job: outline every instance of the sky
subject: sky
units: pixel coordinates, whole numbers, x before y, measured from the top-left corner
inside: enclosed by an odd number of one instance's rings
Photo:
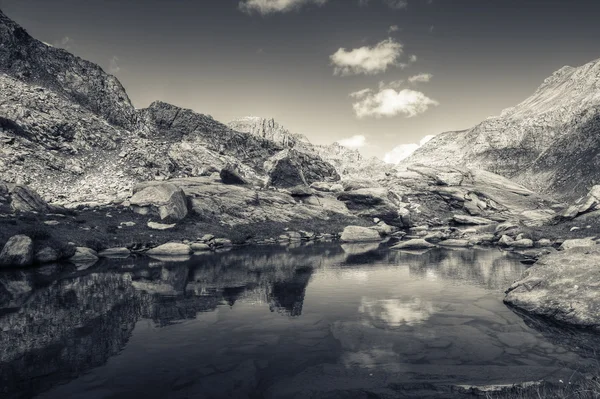
[[[600,57],[600,23],[600,1],[580,0],[138,0],[0,0],[0,9],[38,39],[96,63],[120,79],[137,109],[159,100],[207,114],[224,123],[243,116],[271,117],[293,132],[305,134],[314,144],[327,144],[338,141],[358,149],[366,156],[374,156],[394,162],[439,132],[467,129],[528,97],[549,76],[564,65],[579,66]]]

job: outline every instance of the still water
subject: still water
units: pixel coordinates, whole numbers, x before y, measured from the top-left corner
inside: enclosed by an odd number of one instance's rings
[[[144,258],[104,261],[84,271],[68,265],[55,265],[27,271],[0,272],[0,398],[322,398],[454,397],[459,395],[456,385],[508,384],[540,380],[567,380],[573,371],[593,362],[503,305],[503,292],[526,268],[516,256],[495,250],[436,250],[425,253],[394,252],[372,245],[317,244],[308,246],[243,248],[223,253],[196,256],[182,263]]]

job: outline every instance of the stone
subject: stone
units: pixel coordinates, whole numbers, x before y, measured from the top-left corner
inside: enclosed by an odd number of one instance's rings
[[[228,248],[233,246],[233,244],[231,240],[224,238],[217,238],[212,241],[212,243],[215,248]]]
[[[514,239],[507,235],[503,235],[498,242],[499,245],[506,246],[510,246],[514,241]]]
[[[110,248],[103,250],[98,253],[98,256],[102,258],[110,258],[121,259],[129,257],[131,253],[129,249],[124,247],[118,247],[114,248]]]
[[[587,238],[577,239],[573,239],[565,240],[561,245],[558,250],[566,250],[578,247],[594,247],[596,246],[596,242],[594,241],[594,237],[589,237]]]
[[[151,249],[146,252],[146,254],[154,256],[154,255],[161,256],[174,256],[189,255],[192,251],[189,245],[184,244],[180,243],[167,243]]]
[[[530,239],[520,239],[509,243],[509,246],[515,248],[533,248],[534,244],[532,240]]]
[[[17,185],[10,191],[11,203],[11,207],[13,211],[32,212],[49,212],[53,209],[43,200],[39,194],[29,187],[24,185]]]
[[[358,226],[347,226],[343,231],[340,238],[341,242],[359,242],[380,241],[381,237],[378,231],[370,228]]]
[[[473,245],[468,241],[470,240],[462,239],[448,239],[438,243],[438,245],[442,246],[451,247],[469,247]]]
[[[84,247],[76,247],[75,254],[69,258],[69,261],[76,264],[91,264],[95,263],[98,259],[98,253],[94,250],[90,248]]]
[[[495,239],[495,235],[493,234],[478,234],[472,236],[468,238],[469,243],[473,245],[477,245],[488,244],[492,243]]]
[[[551,247],[552,245],[552,241],[548,239],[541,239],[537,241],[536,244],[537,247]]]
[[[43,264],[44,263],[51,263],[56,261],[60,259],[60,254],[54,249],[50,247],[45,247],[36,252],[34,258],[35,262]]]
[[[205,242],[205,243],[210,241],[214,239],[215,237],[214,235],[210,234],[206,234],[202,236],[200,240],[201,241]]]
[[[499,224],[498,224],[495,229],[495,233],[499,233],[518,228],[519,227],[517,224],[510,222],[504,222]]]
[[[388,236],[391,235],[397,231],[398,231],[398,227],[388,225],[388,224],[383,221],[379,221],[373,228],[374,230],[378,231],[380,235],[384,236]]]
[[[241,185],[245,185],[249,183],[241,174],[240,170],[238,166],[233,164],[227,164],[220,172],[219,176],[220,176],[221,180],[224,184]]]
[[[176,220],[180,220],[186,217],[188,213],[187,199],[182,189],[171,183],[159,183],[138,187],[141,189],[136,192],[130,200],[131,205],[134,211],[143,214],[143,210],[149,211],[150,210],[154,213],[158,214],[162,220],[168,218]]]
[[[164,224],[156,222],[149,221],[147,224],[147,227],[153,230],[158,230],[160,231],[172,229],[177,226],[175,225],[177,224]]]
[[[528,210],[521,213],[520,218],[524,225],[528,227],[540,227],[552,221],[556,217],[556,213],[551,209],[539,209],[537,210]]]
[[[4,246],[0,254],[0,266],[27,266],[33,264],[33,241],[28,236],[22,235],[15,235],[10,238]]]
[[[600,294],[598,290],[598,283],[600,279],[600,250],[594,247],[577,247],[567,250],[555,252],[542,257],[531,267],[525,271],[521,279],[513,284],[506,292],[505,302],[513,306],[535,315],[546,317],[558,322],[584,327],[589,327],[600,331]]]
[[[485,218],[473,216],[463,215],[454,215],[453,218],[454,222],[459,223],[457,224],[474,225],[488,225],[493,223],[493,221]]]
[[[399,250],[397,249],[414,250],[427,249],[436,247],[437,246],[422,239],[411,239],[405,242],[401,242],[389,248],[392,249]]]
[[[203,243],[192,243],[190,246],[192,251],[195,252],[201,252],[210,251],[211,249],[210,245]]]
[[[56,226],[60,224],[60,222],[55,220],[48,220],[43,222],[45,223],[43,224],[50,226]]]

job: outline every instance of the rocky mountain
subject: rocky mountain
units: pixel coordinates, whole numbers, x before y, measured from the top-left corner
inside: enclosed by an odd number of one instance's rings
[[[43,195],[46,200],[60,203],[87,202],[104,202],[128,197],[135,182],[207,175],[217,172],[227,165],[232,165],[255,184],[287,185],[300,182],[307,185],[317,181],[338,181],[339,176],[334,167],[316,154],[291,149],[274,135],[257,135],[233,130],[208,116],[161,102],[155,102],[146,109],[135,110],[119,80],[96,65],[34,39],[24,30],[0,11],[0,88],[3,95],[0,99],[0,179],[12,183],[27,183]],[[296,177],[289,179],[286,173]]]
[[[425,163],[433,165],[462,165],[474,168],[481,168],[516,180],[535,190],[572,198],[584,195],[590,187],[600,180],[596,156],[600,148],[597,137],[600,102],[600,59],[577,68],[565,66],[546,79],[533,95],[515,107],[506,109],[498,116],[489,118],[473,128],[463,131],[442,133],[423,146],[403,162],[402,166],[418,163]]]
[[[311,154],[319,157],[333,165],[338,173],[344,178],[383,178],[385,174],[392,171],[392,167],[376,157],[366,158],[362,156],[358,150],[351,149],[341,145],[337,142],[329,145],[316,145],[311,143],[306,136],[291,132],[273,119],[269,119],[251,116],[241,118],[233,121],[228,124],[230,128],[274,141],[286,147],[293,148],[305,153]]]

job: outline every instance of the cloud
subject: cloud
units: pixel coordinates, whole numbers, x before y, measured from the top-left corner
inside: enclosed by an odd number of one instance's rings
[[[408,78],[409,83],[413,84],[422,83],[426,83],[430,82],[433,76],[432,74],[426,73],[420,73],[422,74],[415,75]]]
[[[418,144],[414,143],[406,144],[402,144],[397,146],[389,152],[385,154],[384,158],[384,162],[394,164],[398,164],[403,160],[407,158],[418,149],[436,136],[429,135],[422,138]]]
[[[346,138],[338,141],[339,144],[345,147],[356,149],[354,148],[360,148],[366,146],[367,142],[366,136],[362,135],[356,135],[349,138]]]
[[[110,61],[109,64],[109,73],[114,75],[114,74],[118,73],[121,69],[119,65],[119,59],[117,56],[113,56]]]
[[[329,0],[244,0],[239,3],[239,9],[249,14],[256,12],[263,15],[274,13],[281,13],[296,10],[305,5],[310,4],[323,5]]]
[[[413,63],[417,62],[418,58],[416,55],[411,55],[409,56],[409,60],[412,64]]]
[[[388,33],[391,33],[399,31],[400,29],[398,25],[393,25],[388,28]]]
[[[373,75],[384,72],[391,66],[398,66],[398,60],[403,52],[403,45],[391,38],[389,38],[371,47],[366,46],[350,50],[343,48],[338,49],[335,53],[330,56],[331,64],[334,65],[334,74],[344,76],[360,74]]]
[[[384,3],[389,7],[393,9],[403,9],[407,8],[408,4],[408,0],[384,0]]]
[[[402,114],[408,117],[413,117],[427,111],[430,106],[438,106],[438,102],[428,97],[421,92],[409,89],[401,89],[395,88],[387,86],[381,87],[377,93],[370,89],[366,89],[349,94],[358,101],[353,104],[354,112],[358,118],[371,117],[391,117]]]

